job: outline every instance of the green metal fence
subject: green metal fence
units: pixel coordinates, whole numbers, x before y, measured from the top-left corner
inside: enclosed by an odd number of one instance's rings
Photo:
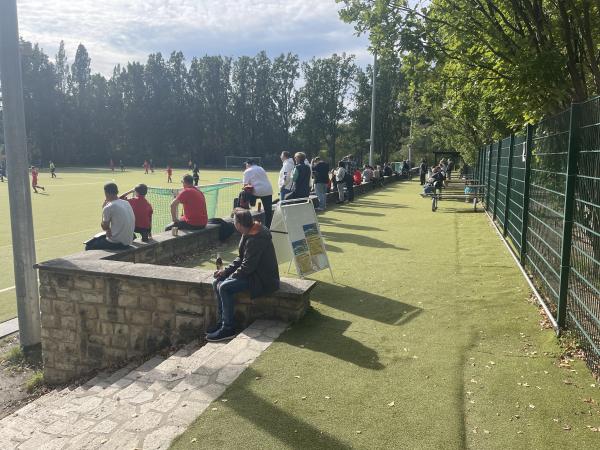
[[[533,125],[528,125],[525,130],[483,147],[479,152],[475,174],[480,183],[486,185],[485,208],[519,257],[522,265],[529,274],[559,330],[569,329],[576,333],[586,352],[589,364],[595,372],[600,371],[600,96],[583,103],[575,104],[568,110]]]

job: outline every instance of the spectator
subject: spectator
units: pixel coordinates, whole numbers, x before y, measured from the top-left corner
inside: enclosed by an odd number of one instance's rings
[[[147,160],[145,160],[143,164],[144,172],[146,174],[150,173],[149,172],[149,164]]]
[[[165,231],[171,230],[174,227],[184,230],[197,230],[205,228],[208,221],[206,205],[204,194],[193,186],[193,177],[189,174],[184,176],[182,180],[183,188],[171,203],[171,213],[173,222],[166,227]],[[178,219],[178,208],[179,204],[183,204],[183,215]]]
[[[353,181],[354,185],[361,185],[362,183],[362,174],[361,172],[357,167],[354,171],[353,177]]]
[[[393,175],[393,171],[389,163],[385,163],[383,171],[383,175],[386,176],[391,176]]]
[[[364,183],[370,183],[373,179],[374,172],[372,167],[368,165],[364,168],[362,175]]]
[[[325,161],[319,157],[313,159],[312,167],[315,191],[319,201],[318,211],[322,211],[326,209],[326,203],[328,186],[329,180],[329,164]]]
[[[277,261],[270,231],[258,222],[254,222],[250,211],[236,207],[233,214],[235,227],[242,236],[239,246],[238,257],[227,267],[214,273],[213,287],[217,298],[217,324],[211,329],[207,330],[207,341],[214,342],[232,339],[235,335],[234,311],[235,305],[234,295],[243,291],[249,291],[251,298],[267,295],[279,289],[279,274]]]
[[[422,159],[419,167],[420,185],[424,185],[426,181],[426,177],[428,172],[428,168],[425,159]]]
[[[348,201],[351,202],[354,200],[354,188],[353,190],[354,181],[353,172],[351,168],[351,160],[346,167],[345,180],[345,185],[348,198]]]
[[[280,200],[284,200],[287,194],[291,193],[292,183],[292,174],[294,167],[294,160],[290,156],[289,151],[283,151],[280,156],[282,163],[282,167],[280,170],[278,183],[279,191],[280,189],[279,196]]]
[[[131,206],[134,213],[135,221],[134,233],[140,233],[143,242],[148,242],[151,237],[151,230],[153,211],[151,204],[145,199],[148,189],[146,184],[139,184],[133,189],[123,194],[120,198],[127,201]],[[134,197],[128,199],[127,196],[133,193],[136,193]]]
[[[193,178],[194,186],[198,186],[200,176],[199,175],[199,168],[197,164],[194,164],[193,171]]]
[[[308,198],[310,194],[310,187],[311,171],[310,167],[306,165],[306,155],[302,152],[298,152],[293,156],[296,164],[292,173],[292,179],[293,183],[291,193],[287,195],[287,199]]]
[[[119,160],[119,163],[121,172],[124,172],[125,171],[125,167],[123,161],[121,160]]]
[[[451,180],[452,170],[453,172],[455,164],[454,162],[450,157],[448,160],[446,174],[448,180]]]
[[[346,170],[342,161],[340,161],[337,169],[335,173],[335,177],[339,199],[337,205],[343,203],[345,199],[344,188],[345,188]]]
[[[263,168],[255,164],[254,160],[248,159],[245,164],[246,169],[243,175],[243,182],[244,186],[252,186],[252,194],[255,197],[260,199],[264,209],[265,219],[264,225],[268,228],[270,227],[272,218],[272,199],[273,189],[266,172]]]
[[[105,200],[103,206],[101,227],[104,232],[87,241],[85,249],[88,250],[102,250],[100,249],[115,250],[126,249],[132,244],[134,236],[135,222],[135,218],[133,210],[131,206],[127,201],[123,200],[118,197],[118,188],[116,184],[111,182],[104,185]]]

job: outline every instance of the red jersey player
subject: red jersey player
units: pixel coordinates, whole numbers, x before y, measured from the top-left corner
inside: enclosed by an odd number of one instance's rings
[[[111,170],[114,174],[114,169],[115,167],[113,159],[110,159],[109,164]]]
[[[172,183],[172,169],[170,165],[168,165],[166,170],[168,177],[168,183]]]
[[[144,170],[145,170],[145,174],[148,174],[149,172],[149,164],[147,160],[145,160],[143,164]]]
[[[38,174],[39,174],[35,166],[31,166],[32,183],[32,187],[35,193],[38,193],[37,188],[41,189],[45,191],[45,187],[38,185]]]

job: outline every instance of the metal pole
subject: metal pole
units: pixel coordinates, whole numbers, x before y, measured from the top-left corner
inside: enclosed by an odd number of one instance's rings
[[[485,194],[486,196],[485,207],[487,211],[490,211],[490,207],[489,204],[491,183],[490,182],[491,170],[492,154],[493,148],[493,144],[489,144],[489,150],[487,164],[488,167],[487,172],[486,184],[487,184],[486,188],[486,192]]]
[[[526,132],[525,162],[524,175],[523,202],[522,217],[521,242],[520,245],[520,257],[521,265],[525,267],[527,246],[527,236],[529,217],[529,206],[530,186],[531,162],[533,147],[534,126],[527,123]]]
[[[579,150],[577,139],[577,114],[579,105],[572,103],[570,114],[569,135],[567,169],[567,175],[564,206],[564,222],[561,255],[560,283],[557,310],[557,320],[559,331],[565,327],[566,323],[567,303],[571,255],[572,233],[575,205],[575,193],[577,173],[577,162]]]
[[[16,0],[0,0],[0,70],[2,93],[3,122],[6,154],[12,238],[15,282],[21,347],[27,349],[40,343],[40,315],[37,273],[33,267],[36,258],[29,181],[23,96]]]
[[[496,164],[495,171],[495,179],[494,196],[494,200],[492,220],[495,220],[497,217],[497,200],[499,184],[499,176],[500,164],[502,152],[502,139],[500,139],[497,144]]]
[[[508,234],[508,228],[510,221],[509,219],[510,209],[509,207],[511,199],[512,180],[513,162],[514,148],[515,136],[513,132],[510,136],[510,142],[508,159],[507,176],[505,196],[504,222],[503,227],[503,235],[506,237]]]
[[[376,82],[377,60],[377,52],[378,51],[374,50],[374,59],[372,71],[372,105],[371,114],[370,137],[369,165],[373,166],[374,145],[375,129],[375,121],[376,99]]]

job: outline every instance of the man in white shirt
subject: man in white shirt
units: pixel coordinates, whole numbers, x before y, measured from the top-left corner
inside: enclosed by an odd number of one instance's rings
[[[288,151],[283,151],[280,156],[282,163],[282,167],[279,174],[279,179],[278,184],[280,192],[280,200],[284,200],[287,194],[291,193],[292,183],[293,185],[292,174],[295,165],[293,158],[291,158]]]
[[[264,209],[265,219],[264,225],[268,228],[270,227],[272,218],[272,199],[273,189],[266,172],[263,168],[255,164],[254,160],[248,159],[245,164],[246,169],[243,175],[243,182],[244,186],[252,186],[252,193],[256,198],[260,199]]]
[[[123,200],[118,197],[118,186],[114,183],[108,183],[104,186],[105,198],[103,206],[101,228],[105,231],[86,242],[86,250],[119,250],[128,248],[133,243],[135,224],[135,218],[133,210],[129,202]]]

